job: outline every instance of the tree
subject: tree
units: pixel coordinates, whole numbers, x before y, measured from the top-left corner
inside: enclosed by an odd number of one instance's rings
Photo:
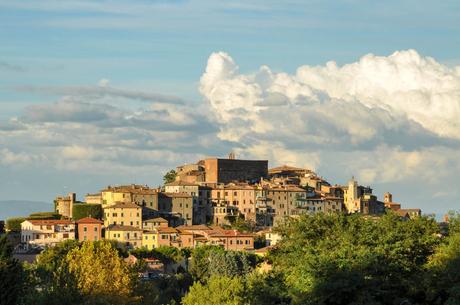
[[[5,305],[13,305],[17,304],[20,297],[22,293],[24,287],[23,283],[24,279],[23,274],[23,270],[21,265],[16,259],[12,258],[12,253],[13,249],[7,238],[6,234],[0,235],[0,304]]]
[[[24,217],[15,217],[13,218],[8,218],[6,221],[6,229],[10,231],[19,232],[21,231],[21,223],[27,219]]]
[[[75,276],[77,286],[80,293],[85,300],[89,300],[94,304],[126,304],[132,301],[132,289],[137,275],[131,271],[129,267],[118,254],[117,250],[113,247],[111,243],[104,241],[96,242],[84,242],[81,248],[74,248],[67,254],[66,259],[70,273]]]
[[[428,287],[428,301],[432,304],[445,304],[449,305],[460,304],[460,232],[450,235],[442,245],[441,244],[430,260],[428,264],[429,275],[431,276]]]
[[[133,294],[134,282],[138,274],[126,264],[120,256],[117,250],[111,242],[103,240],[103,241],[79,243],[75,241],[64,242],[46,250],[38,257],[33,274],[36,279],[36,289],[31,289],[35,293],[28,298],[30,304],[129,304],[134,301]]]
[[[368,218],[358,215],[349,216],[332,214],[303,215],[299,220],[292,220],[280,229],[283,239],[277,248],[271,252],[275,270],[285,274],[285,281],[295,304],[389,304],[405,302],[418,302],[425,298],[423,288],[419,284],[423,275],[424,265],[440,241],[438,234],[440,229],[433,219],[422,217],[412,220],[404,221],[392,212],[380,218]]]
[[[177,174],[175,170],[171,170],[165,174],[163,178],[164,184],[167,184],[175,181]]]
[[[182,305],[201,305],[205,304],[226,305],[245,305],[249,304],[245,300],[245,288],[243,280],[241,277],[212,276],[205,285],[199,282],[197,282],[191,287],[189,292],[182,300]]]
[[[288,294],[287,288],[285,284],[283,274],[275,272],[265,273],[253,272],[247,276],[245,280],[246,286],[246,298],[249,304],[254,305],[264,304],[279,305],[286,305],[291,304],[291,298]]]
[[[237,251],[226,251],[222,248],[217,246],[200,246],[202,247],[195,248],[192,253],[189,271],[195,279],[204,282],[210,277],[214,275],[222,275],[231,277],[248,273],[252,271],[256,265],[258,261],[256,256],[249,253]]]

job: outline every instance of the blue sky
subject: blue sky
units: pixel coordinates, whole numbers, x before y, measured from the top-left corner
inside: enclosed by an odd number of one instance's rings
[[[359,62],[362,72],[367,63],[360,60],[369,53],[387,58],[396,51],[414,49],[418,55],[402,55],[389,66],[400,64],[399,72],[407,68],[403,62],[409,56],[414,64],[430,56],[456,79],[456,67],[460,65],[460,3],[456,1],[110,1],[10,1],[0,1],[0,133],[0,147],[4,161],[0,165],[0,177],[7,182],[0,187],[3,199],[28,199],[51,200],[55,195],[72,190],[82,193],[95,191],[109,184],[136,182],[154,185],[161,182],[161,173],[175,165],[211,154],[225,154],[234,148],[246,157],[268,157],[273,163],[296,162],[311,166],[334,182],[343,183],[354,173],[382,193],[389,189],[412,206],[421,205],[426,211],[439,213],[457,206],[458,186],[450,185],[441,188],[429,178],[423,178],[410,166],[411,175],[403,179],[373,173],[379,169],[369,167],[345,168],[336,158],[351,165],[351,154],[367,159],[380,158],[382,150],[412,162],[435,162],[427,156],[458,153],[457,127],[452,123],[447,135],[438,129],[437,121],[427,121],[425,116],[381,100],[391,106],[382,107],[363,98],[362,93],[353,97],[367,107],[362,116],[370,109],[383,108],[395,117],[401,115],[408,119],[397,124],[421,125],[418,137],[410,148],[404,129],[370,132],[376,137],[359,143],[351,136],[352,146],[330,140],[331,146],[321,145],[280,135],[276,142],[280,149],[295,150],[300,154],[290,158],[261,152],[261,143],[253,146],[254,141],[275,141],[258,131],[267,113],[256,118],[249,115],[244,121],[255,134],[236,138],[230,124],[240,124],[220,112],[222,99],[204,88],[202,77],[207,69],[223,63],[232,66],[225,55],[209,59],[214,52],[224,51],[239,68],[225,87],[229,90],[224,96],[232,96],[243,79],[256,77],[261,66],[267,65],[272,73],[285,73],[299,80],[298,67],[325,67],[328,61],[334,61],[338,67]],[[304,125],[300,128],[312,128],[305,137],[323,135],[321,128],[330,128],[322,121],[313,127]],[[314,87],[310,78],[300,82],[337,99],[333,89]],[[449,89],[453,97],[446,102],[455,114],[457,87],[455,82]],[[235,96],[245,96],[251,86],[262,86],[258,80],[245,82],[246,87]],[[447,156],[445,162],[437,165],[457,170],[454,159]],[[439,179],[460,179],[460,173],[446,171]],[[326,135],[331,139],[344,136],[340,133],[349,127],[339,124],[337,133]],[[115,120],[129,120],[129,129],[117,129]],[[220,81],[208,85],[215,93],[224,90]],[[111,130],[105,129],[108,123],[95,123],[100,117],[110,118]],[[65,119],[55,119],[60,111],[76,114]],[[106,172],[95,168],[94,162],[114,169]],[[422,183],[429,186],[425,192],[414,194]],[[194,127],[197,131],[193,136],[183,134]],[[92,134],[85,127],[89,124],[96,124]],[[426,101],[419,101],[418,107],[426,107]],[[250,105],[250,96],[241,103]],[[298,157],[303,150],[309,157]],[[423,67],[439,71],[438,66]],[[445,103],[433,98],[431,103]],[[188,138],[194,145],[184,145]],[[246,111],[260,111],[257,107]],[[142,130],[136,124],[145,124]]]

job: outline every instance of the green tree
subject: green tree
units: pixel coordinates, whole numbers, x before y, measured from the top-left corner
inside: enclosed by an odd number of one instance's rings
[[[78,289],[84,300],[92,304],[126,304],[133,301],[132,298],[133,287],[136,276],[129,267],[118,254],[117,250],[113,247],[111,243],[104,241],[96,242],[84,242],[80,248],[74,248],[67,254],[66,259],[70,273],[74,275]]]
[[[31,273],[32,281],[35,289],[30,289],[33,293],[26,298],[26,304],[129,304],[135,301],[133,295],[134,283],[138,274],[124,262],[118,251],[110,241],[103,241],[79,243],[75,241],[66,241],[46,250],[38,256],[37,261],[33,266]]]
[[[177,174],[175,170],[171,170],[165,174],[163,178],[164,185],[175,181]]]
[[[7,238],[6,234],[0,235],[0,304],[5,305],[13,305],[17,304],[19,299],[22,294],[24,286],[23,283],[24,281],[23,270],[21,265],[16,259],[12,258],[12,253],[13,249]]]
[[[292,220],[280,229],[283,239],[271,255],[276,270],[285,274],[286,283],[293,298],[293,304],[398,304],[402,302],[418,302],[425,298],[423,288],[419,284],[422,279],[424,265],[440,241],[438,234],[440,229],[433,219],[422,217],[406,222],[392,212],[380,218],[369,218],[358,215],[349,216],[334,214],[303,215],[299,220]]]
[[[291,298],[288,294],[287,288],[285,284],[283,274],[274,272],[266,273],[253,272],[247,276],[245,280],[246,286],[246,298],[248,303],[252,305],[268,304],[275,305],[286,305],[291,304]]]
[[[222,248],[217,246],[200,246],[202,247],[195,248],[192,253],[189,271],[191,273],[195,280],[205,281],[210,277],[214,275],[219,275],[232,277],[249,273],[253,270],[258,262],[257,257],[253,254],[240,251],[226,251]]]
[[[226,305],[246,305],[248,304],[245,299],[245,288],[243,280],[241,277],[212,276],[205,285],[199,282],[197,282],[191,287],[189,292],[182,300],[182,305],[201,305],[205,304]]]
[[[460,304],[460,232],[450,235],[445,241],[437,250],[430,260],[428,264],[429,275],[431,276],[428,287],[429,292],[427,302],[429,304],[437,304],[456,305]]]
[[[10,231],[19,232],[21,231],[21,223],[27,219],[24,217],[15,217],[13,218],[8,218],[6,221],[6,229]]]

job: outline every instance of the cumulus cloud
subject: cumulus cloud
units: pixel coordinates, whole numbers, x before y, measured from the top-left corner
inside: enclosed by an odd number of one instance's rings
[[[397,181],[419,175],[422,167],[426,165],[439,169],[429,173],[433,177],[439,177],[452,162],[458,165],[453,152],[460,153],[460,69],[448,67],[437,62],[432,58],[422,56],[413,50],[395,52],[389,56],[365,55],[357,62],[341,66],[332,61],[323,66],[300,66],[294,74],[273,71],[264,65],[256,73],[240,74],[238,66],[229,54],[222,52],[213,53],[209,58],[206,69],[200,81],[200,91],[209,103],[215,120],[219,127],[218,138],[238,143],[240,153],[257,157],[268,158],[275,163],[309,164],[312,168],[353,164],[352,171],[367,182],[380,182]],[[333,160],[332,151],[342,160]],[[367,159],[371,162],[362,162]]]

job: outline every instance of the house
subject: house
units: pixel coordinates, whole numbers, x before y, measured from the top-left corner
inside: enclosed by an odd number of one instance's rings
[[[242,233],[236,230],[217,230],[208,233],[208,240],[209,240],[208,244],[219,245],[223,246],[225,250],[234,250],[238,251],[249,250],[249,251],[254,249],[254,234],[248,233]]]
[[[159,227],[168,227],[168,221],[165,219],[161,217],[158,217],[150,219],[144,220],[143,221],[143,229],[146,230],[152,230]]]
[[[121,245],[125,246],[130,249],[134,248],[138,248],[142,246],[142,229],[135,227],[131,226],[115,225],[110,225],[106,228],[105,237],[107,239],[117,241]]]
[[[25,244],[26,248],[35,247],[44,247],[53,246],[58,243],[70,239],[75,239],[75,223],[69,220],[26,220],[21,223],[21,242]]]
[[[136,227],[140,229],[142,228],[142,211],[141,207],[136,204],[132,202],[117,202],[115,203],[104,207],[104,226],[107,227],[111,225],[127,226]]]
[[[100,220],[89,217],[86,217],[76,221],[77,229],[77,236],[79,241],[94,241],[101,240],[102,236],[102,228],[103,222]]]

